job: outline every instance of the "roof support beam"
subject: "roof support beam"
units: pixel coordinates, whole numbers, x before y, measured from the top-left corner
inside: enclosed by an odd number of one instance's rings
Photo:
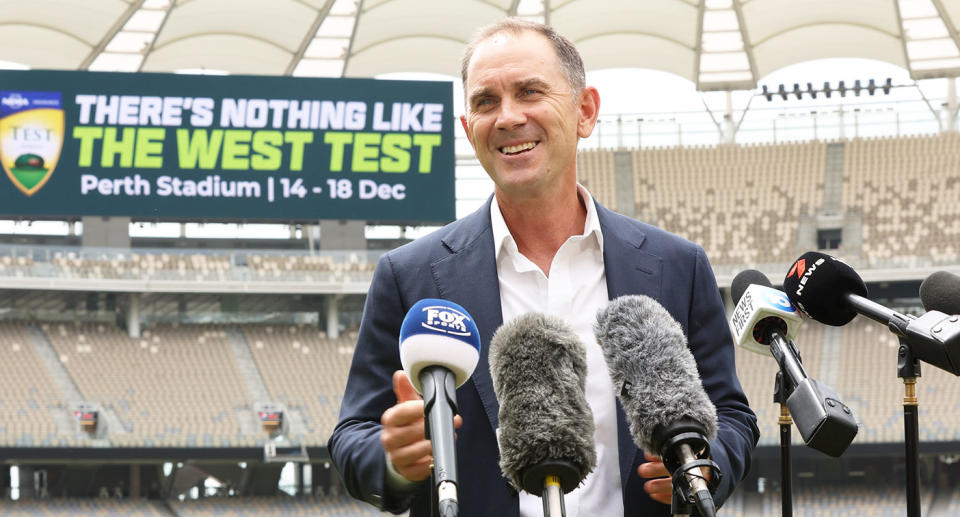
[[[172,11],[177,5],[177,0],[171,0],[171,3],[169,7],[166,11],[163,19],[158,27],[153,39],[150,42],[148,46],[143,52],[143,56],[137,68],[137,72],[142,71],[143,67],[151,52],[154,49],[156,42],[169,18]]]
[[[146,0],[135,0],[124,12],[110,28],[95,47],[90,52],[78,66],[78,70],[87,70],[94,61],[112,40],[122,29],[130,19],[142,6]]]
[[[955,46],[960,50],[960,35],[958,35],[956,26],[950,17],[948,12],[944,6],[942,0],[931,0],[947,30]]]
[[[359,0],[357,11],[349,42],[344,59],[343,67],[341,73],[341,77],[346,77],[349,63],[353,49],[359,23],[363,13],[364,0]]]
[[[697,19],[696,26],[695,45],[693,50],[694,54],[693,75],[697,89],[700,90],[700,64],[703,47],[703,27],[705,11],[705,4],[706,0],[699,0],[697,7]]]
[[[893,10],[895,14],[899,30],[898,40],[899,39],[903,53],[904,63],[906,63],[911,78],[916,79],[914,75],[913,64],[909,57],[906,46],[906,38],[901,11],[900,10],[900,0],[891,0]]]
[[[744,51],[747,57],[750,69],[753,86],[755,88],[759,78],[752,45],[747,28],[742,8],[741,0],[733,0],[732,3],[738,22]]]
[[[294,71],[301,60],[304,56],[306,51],[311,43],[315,38],[318,30],[327,17],[336,0],[328,0],[318,12],[318,14],[305,36],[302,40],[297,50],[288,64],[283,74],[285,76],[290,76]],[[356,28],[356,22],[355,20],[354,32]]]

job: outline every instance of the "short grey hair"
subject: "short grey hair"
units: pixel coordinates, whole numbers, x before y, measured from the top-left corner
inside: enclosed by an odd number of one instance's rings
[[[461,74],[462,82],[466,85],[469,65],[477,46],[482,42],[499,33],[508,32],[514,34],[520,34],[525,31],[532,31],[543,35],[553,46],[560,62],[561,69],[576,94],[585,88],[586,84],[584,66],[581,56],[571,41],[551,27],[544,24],[513,18],[508,18],[481,28],[473,39],[468,43],[461,61]]]

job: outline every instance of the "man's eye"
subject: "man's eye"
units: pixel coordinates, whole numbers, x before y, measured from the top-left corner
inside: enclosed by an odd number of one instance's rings
[[[533,95],[541,93],[539,90],[531,88],[527,88],[522,91],[522,95]]]

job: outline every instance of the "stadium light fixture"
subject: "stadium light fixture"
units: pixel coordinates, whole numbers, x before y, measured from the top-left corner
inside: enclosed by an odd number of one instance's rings
[[[859,79],[855,80],[851,88],[842,80],[838,81],[837,88],[832,88],[829,81],[824,82],[822,89],[815,89],[811,82],[806,82],[806,88],[801,90],[800,83],[793,83],[792,88],[788,90],[785,84],[779,84],[776,91],[772,91],[768,85],[762,85],[760,94],[768,101],[773,101],[774,95],[779,95],[781,99],[787,100],[792,93],[798,100],[804,99],[804,95],[809,95],[811,99],[816,99],[819,93],[823,93],[826,98],[831,98],[834,91],[845,97],[848,91],[859,97],[864,90],[873,97],[879,89],[884,95],[889,95],[893,87],[892,78],[887,77],[884,83],[880,84],[874,79],[869,79],[866,85]]]

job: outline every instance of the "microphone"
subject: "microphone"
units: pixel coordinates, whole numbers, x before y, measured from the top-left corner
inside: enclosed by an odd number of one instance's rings
[[[784,280],[784,289],[791,301],[806,314],[816,320],[829,325],[838,326],[846,324],[859,313],[886,326],[906,343],[915,357],[955,375],[960,375],[960,319],[934,309],[919,317],[901,314],[868,299],[866,286],[858,274],[848,265],[836,258],[818,252],[810,251],[801,256],[793,265]]]
[[[464,308],[454,302],[438,299],[422,299],[412,306],[404,318],[400,331],[399,341],[401,362],[414,387],[423,397],[427,439],[431,441],[434,460],[434,479],[438,497],[439,512],[442,517],[455,517],[458,513],[456,453],[453,419],[457,410],[456,391],[472,374],[479,360],[481,344],[478,330],[475,323]]]
[[[544,516],[560,517],[565,514],[562,495],[576,488],[596,465],[593,416],[585,395],[587,365],[585,347],[570,326],[557,317],[538,313],[527,313],[498,328],[491,341],[489,353],[490,371],[496,396],[499,402],[499,430],[500,466],[504,476],[517,488],[543,497]]]
[[[738,345],[745,349],[764,355],[771,355],[770,338],[764,331],[769,327],[777,330],[785,340],[790,340],[796,335],[798,327],[802,324],[802,317],[784,293],[773,288],[767,276],[756,270],[745,270],[735,276],[731,284],[731,294],[736,307],[731,317],[731,325],[734,337]]]
[[[688,347],[682,328],[660,304],[647,296],[632,295],[617,297],[598,313],[594,330],[605,357],[613,383],[626,415],[635,443],[644,450],[658,453],[672,475],[674,487],[684,503],[695,502],[703,517],[714,516],[716,509],[710,489],[699,467],[708,466],[716,473],[712,483],[718,482],[720,474],[715,462],[700,458],[709,456],[709,440],[715,438],[717,430],[716,409],[702,387],[694,358]]]
[[[934,310],[951,315],[960,315],[960,276],[946,271],[939,271],[932,274],[922,282],[919,291],[920,298],[925,310],[930,311]]]
[[[731,285],[731,291],[735,296],[736,307],[731,318],[731,325],[736,343],[745,349],[774,357],[785,377],[786,387],[786,404],[805,443],[810,447],[833,457],[840,457],[858,433],[858,426],[850,409],[839,400],[839,395],[830,387],[808,376],[804,369],[797,349],[792,339],[803,319],[784,293],[773,288],[768,278],[761,272],[754,270],[744,270],[736,276]]]

